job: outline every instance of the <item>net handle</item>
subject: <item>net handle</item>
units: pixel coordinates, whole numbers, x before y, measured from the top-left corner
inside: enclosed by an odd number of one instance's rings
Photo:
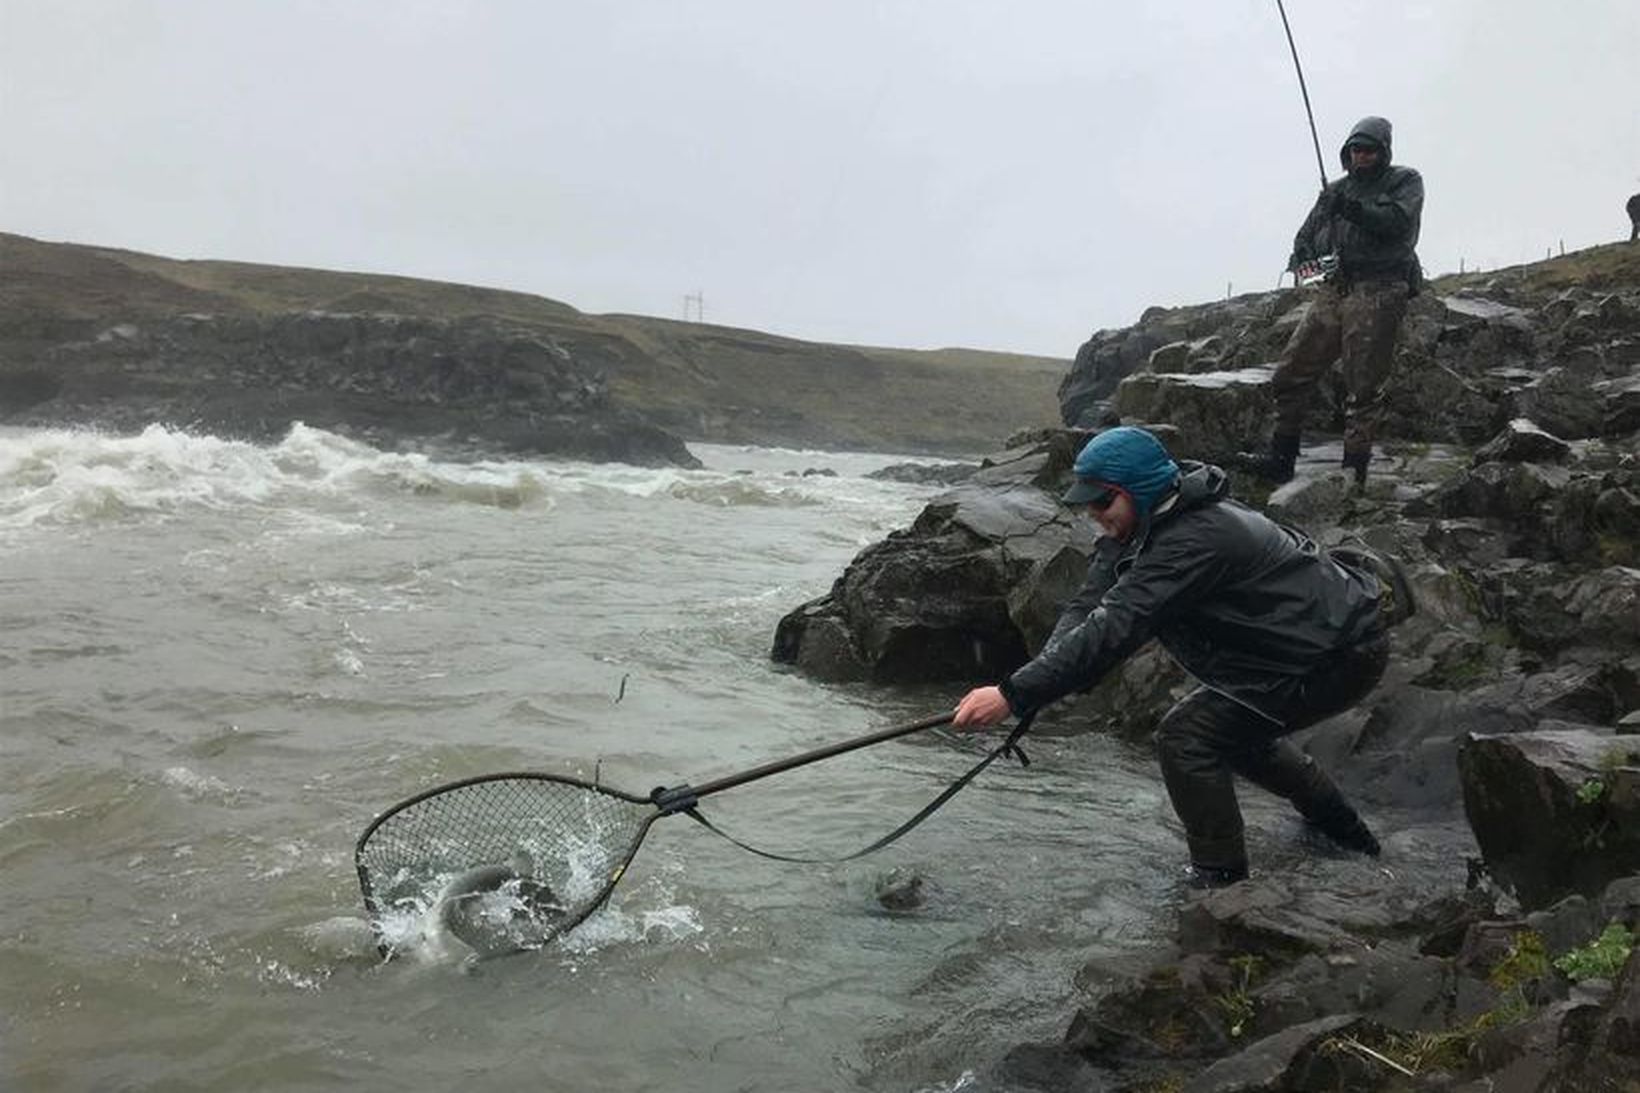
[[[816,749],[692,786],[687,784],[671,788],[657,786],[650,798],[664,814],[686,810],[701,798],[757,780],[842,754],[950,723],[954,717],[954,711],[897,725]]]

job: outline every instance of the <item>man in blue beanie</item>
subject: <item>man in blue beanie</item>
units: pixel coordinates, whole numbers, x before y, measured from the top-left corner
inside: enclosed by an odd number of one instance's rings
[[[1070,693],[1087,690],[1154,636],[1200,685],[1162,717],[1155,736],[1169,797],[1186,833],[1192,886],[1216,887],[1246,878],[1248,865],[1234,774],[1292,802],[1305,819],[1344,847],[1377,855],[1377,840],[1325,772],[1285,737],[1353,705],[1379,682],[1389,657],[1379,577],[1366,566],[1345,565],[1301,534],[1229,498],[1229,479],[1219,467],[1173,460],[1159,440],[1146,430],[1124,426],[1102,432],[1085,445],[1074,462],[1075,481],[1062,497],[1065,504],[1085,510],[1103,529],[1083,588],[1066,607],[1041,652],[999,685],[974,688],[958,704],[953,724],[964,727],[996,724],[1011,714],[1023,717]]]

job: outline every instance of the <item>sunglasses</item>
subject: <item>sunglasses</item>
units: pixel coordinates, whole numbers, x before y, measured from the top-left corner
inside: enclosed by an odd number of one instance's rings
[[[1355,154],[1376,154],[1379,150],[1378,146],[1367,144],[1352,144],[1348,146],[1348,151]]]
[[[1112,487],[1103,488],[1095,495],[1083,503],[1094,511],[1104,511],[1114,502],[1119,495],[1119,491]]]

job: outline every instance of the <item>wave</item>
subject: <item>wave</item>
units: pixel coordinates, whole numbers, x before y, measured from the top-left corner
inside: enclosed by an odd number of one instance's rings
[[[277,445],[263,446],[154,425],[133,437],[74,429],[0,431],[0,529],[108,524],[193,511],[252,507],[307,508],[310,501],[374,493],[421,496],[502,508],[517,508],[543,500],[547,493],[545,478],[528,464],[506,463],[455,464],[436,461],[418,453],[393,453],[298,423]]]
[[[259,445],[155,425],[134,436],[75,429],[0,429],[0,531],[34,527],[96,526],[167,518],[180,513],[255,508],[311,513],[316,506],[386,497],[502,509],[550,509],[567,497],[667,498],[717,507],[792,507],[832,504],[899,504],[927,489],[867,480],[862,474],[889,459],[844,453],[803,453],[717,448],[708,453],[716,467],[698,470],[543,460],[444,461],[418,452],[391,452],[299,423],[277,445]]]

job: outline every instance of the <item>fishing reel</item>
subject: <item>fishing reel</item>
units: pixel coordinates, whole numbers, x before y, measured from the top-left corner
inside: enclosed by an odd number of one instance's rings
[[[1340,266],[1337,254],[1328,254],[1311,261],[1300,264],[1295,271],[1295,280],[1298,286],[1303,287],[1332,281],[1337,276]]]

